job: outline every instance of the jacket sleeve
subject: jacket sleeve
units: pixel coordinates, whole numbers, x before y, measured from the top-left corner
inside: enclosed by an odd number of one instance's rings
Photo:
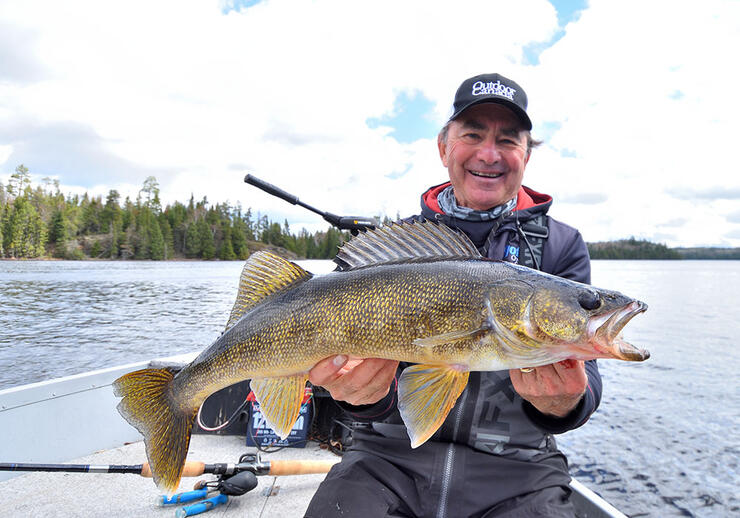
[[[575,281],[590,284],[591,276],[590,259],[587,246],[580,233],[573,228],[554,220],[550,220],[550,235],[548,239],[549,244],[558,246],[558,250],[546,248],[543,257],[543,270],[549,273]],[[574,410],[564,418],[559,418],[543,414],[527,401],[523,403],[525,413],[533,423],[545,431],[551,433],[562,433],[576,428],[584,424],[598,407],[600,403],[602,391],[602,382],[596,359],[585,362],[587,381],[587,387],[583,397]]]

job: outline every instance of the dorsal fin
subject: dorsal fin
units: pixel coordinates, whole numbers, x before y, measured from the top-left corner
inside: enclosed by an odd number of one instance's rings
[[[440,259],[481,258],[480,253],[465,234],[459,233],[444,225],[439,225],[431,221],[416,222],[416,221],[395,223],[362,233],[342,245],[334,260],[342,270],[352,270],[377,265]]]
[[[231,313],[226,329],[230,328],[247,312],[267,297],[290,288],[313,277],[313,275],[294,263],[286,260],[268,251],[258,251],[249,257],[241,273],[237,298]]]

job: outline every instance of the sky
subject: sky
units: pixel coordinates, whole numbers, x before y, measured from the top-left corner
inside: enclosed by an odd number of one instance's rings
[[[134,199],[148,175],[157,178],[164,203],[197,199],[231,203],[313,232],[328,227],[318,215],[276,199],[242,182],[248,172],[296,195],[305,203],[339,215],[404,217],[418,212],[421,192],[449,178],[437,154],[436,135],[449,116],[455,90],[466,77],[496,71],[517,81],[527,92],[534,137],[545,142],[531,154],[523,184],[554,197],[550,215],[579,229],[588,242],[636,237],[675,246],[740,246],[740,168],[732,157],[740,114],[740,81],[731,49],[740,49],[740,1],[626,0],[545,1],[323,0],[170,0],[113,2],[97,0],[0,0],[0,181],[5,183],[18,164],[25,164],[37,184],[44,178],[58,179],[62,192],[106,195],[111,188]]]

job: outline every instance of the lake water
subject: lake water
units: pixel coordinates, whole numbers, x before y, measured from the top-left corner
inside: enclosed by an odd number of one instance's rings
[[[593,285],[618,290],[649,303],[650,309],[626,326],[626,339],[651,351],[653,357],[641,364],[605,360],[599,362],[605,386],[601,407],[584,427],[557,437],[570,460],[572,474],[632,517],[696,516],[701,517],[740,515],[740,387],[738,381],[740,358],[740,261],[593,261]],[[142,360],[201,350],[216,338],[223,329],[235,297],[242,262],[44,262],[0,261],[0,389]],[[331,270],[330,263],[306,261],[301,265],[318,273]]]

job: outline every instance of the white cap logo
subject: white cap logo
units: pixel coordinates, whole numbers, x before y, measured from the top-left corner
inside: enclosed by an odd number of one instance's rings
[[[476,96],[481,95],[494,95],[507,98],[512,101],[516,92],[516,89],[501,84],[500,81],[485,83],[481,81],[478,81],[472,85],[472,95]]]

